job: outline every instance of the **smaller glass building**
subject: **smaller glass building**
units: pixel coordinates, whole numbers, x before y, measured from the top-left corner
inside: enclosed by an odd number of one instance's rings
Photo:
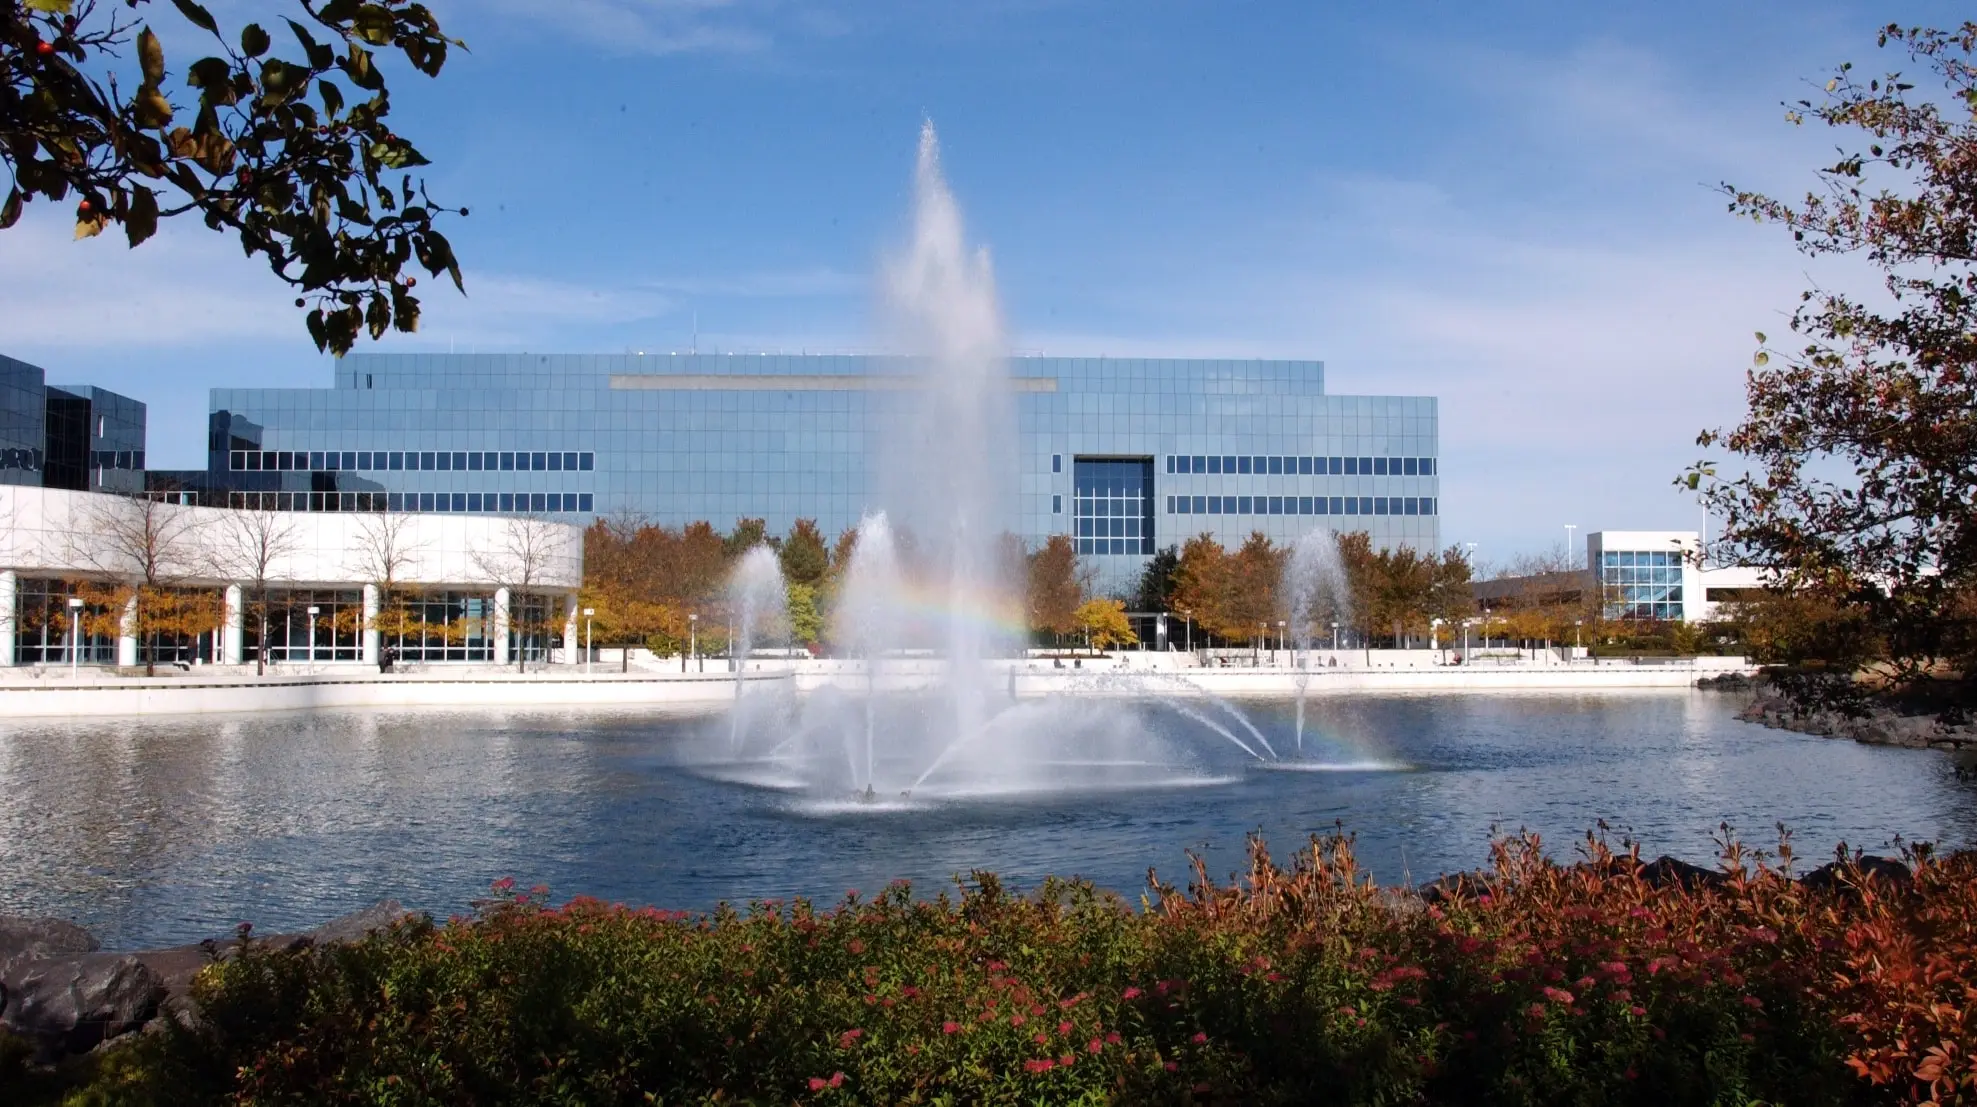
[[[1604,617],[1611,619],[1649,619],[1663,621],[1682,621],[1701,616],[1703,595],[1700,589],[1699,535],[1695,532],[1665,532],[1603,531],[1587,536],[1588,569],[1598,581]]]

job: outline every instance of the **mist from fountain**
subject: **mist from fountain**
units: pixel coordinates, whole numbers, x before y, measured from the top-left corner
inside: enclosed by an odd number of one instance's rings
[[[787,588],[776,552],[763,544],[747,551],[731,576],[728,585],[729,607],[735,618],[734,641],[730,643],[729,652],[734,665],[736,709],[731,712],[730,743],[732,751],[739,751],[746,664],[752,653],[758,630],[773,635],[781,626],[787,612]]]
[[[1328,529],[1313,529],[1294,541],[1284,572],[1283,591],[1288,601],[1288,613],[1293,632],[1296,702],[1295,740],[1297,752],[1302,753],[1308,687],[1311,675],[1308,664],[1313,631],[1316,626],[1349,622],[1350,592],[1339,554],[1336,534]]]
[[[1198,756],[1202,736],[1223,739],[1255,765],[1277,761],[1268,739],[1242,711],[1192,685],[1141,696],[1132,706],[1069,695],[1018,701],[1013,674],[1001,681],[995,667],[1021,655],[1026,633],[1017,583],[999,578],[997,544],[1014,517],[1015,421],[1001,316],[987,253],[968,246],[958,206],[942,175],[938,142],[930,122],[920,134],[910,235],[904,250],[885,265],[883,287],[889,326],[908,355],[895,366],[912,380],[870,394],[880,510],[864,517],[836,590],[828,636],[836,655],[857,660],[822,689],[797,695],[790,686],[737,697],[727,760],[712,770],[749,783],[805,793],[814,811],[914,805],[927,799],[1122,787],[1177,786],[1213,782]],[[737,571],[734,597],[743,608],[772,602],[782,584],[774,560],[750,558]],[[1195,724],[1183,738],[1155,727],[1154,706]]]

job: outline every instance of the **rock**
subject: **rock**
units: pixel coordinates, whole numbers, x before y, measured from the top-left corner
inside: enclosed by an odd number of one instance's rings
[[[0,916],[0,966],[17,959],[34,959],[94,952],[100,949],[99,941],[83,928],[72,923],[58,919],[11,916]]]
[[[1720,691],[1749,691],[1755,686],[1755,682],[1748,676],[1742,673],[1732,671],[1713,676],[1706,676],[1697,680],[1696,685],[1700,689]]]
[[[1473,898],[1487,893],[1489,887],[1481,873],[1456,873],[1444,875],[1433,881],[1418,887],[1417,892],[1423,902],[1431,905],[1449,901]]]
[[[1677,886],[1690,891],[1719,887],[1730,879],[1724,872],[1706,869],[1665,855],[1641,866],[1639,876],[1645,883],[1657,888]]]
[[[335,919],[308,932],[304,935],[316,943],[359,941],[374,931],[385,929],[414,914],[396,900],[386,900],[364,909]]]
[[[155,1015],[167,992],[162,978],[133,955],[93,952],[63,957],[17,960],[9,965],[0,981],[5,993],[4,1007],[0,1007],[0,1025],[35,1042],[44,1059],[85,1052],[107,1039],[137,1029]]]
[[[1895,888],[1905,888],[1912,882],[1912,874],[1908,866],[1897,860],[1867,854],[1857,859],[1851,867],[1858,870],[1860,878],[1875,884]],[[1854,878],[1846,865],[1836,861],[1827,864],[1804,875],[1799,882],[1804,888],[1820,890],[1853,886]]]

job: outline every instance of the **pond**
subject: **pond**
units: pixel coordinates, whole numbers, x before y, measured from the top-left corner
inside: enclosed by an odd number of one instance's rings
[[[1628,694],[1379,696],[1312,699],[1305,729],[1306,771],[1272,771],[1203,724],[1154,701],[1112,700],[1090,709],[1131,715],[1160,737],[1167,761],[1149,776],[1043,771],[1064,786],[972,791],[954,787],[867,804],[852,796],[777,788],[705,756],[730,729],[724,717],[617,711],[350,711],[292,715],[13,723],[0,727],[0,913],[51,914],[83,923],[114,949],[173,944],[226,933],[243,919],[265,932],[302,928],[389,897],[440,915],[464,911],[501,876],[569,895],[679,908],[805,895],[828,900],[906,877],[928,893],[971,869],[990,869],[1023,887],[1056,873],[1137,895],[1149,866],[1178,881],[1192,848],[1221,876],[1239,864],[1246,832],[1260,831],[1281,854],[1338,824],[1357,834],[1361,858],[1382,880],[1422,879],[1483,864],[1493,831],[1537,830],[1562,857],[1599,820],[1642,841],[1645,856],[1669,853],[1707,864],[1724,821],[1750,845],[1773,847],[1782,821],[1809,868],[1842,842],[1886,853],[1898,838],[1964,845],[1977,836],[1977,800],[1952,754],[1871,747],[1774,731],[1734,720],[1734,698],[1700,691]],[[1297,739],[1293,703],[1244,702],[1218,726],[1289,750]]]

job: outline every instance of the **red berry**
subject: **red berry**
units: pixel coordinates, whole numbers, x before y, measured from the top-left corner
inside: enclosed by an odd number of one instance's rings
[[[92,208],[91,202],[85,199],[79,202],[77,210],[79,214],[86,214],[90,212]]]
[[[36,46],[36,50],[37,54],[45,57],[52,54],[55,50],[55,46],[51,43],[46,41],[39,41]]]
[[[405,283],[408,288],[416,286],[416,277],[407,276]]]

